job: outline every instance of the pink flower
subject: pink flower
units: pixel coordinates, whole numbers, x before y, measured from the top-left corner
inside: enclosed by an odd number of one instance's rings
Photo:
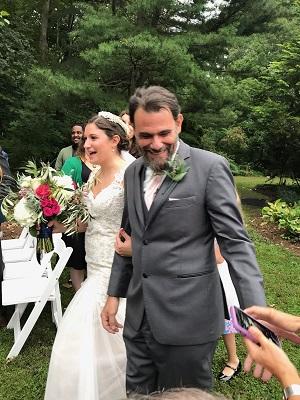
[[[43,214],[44,216],[48,218],[59,214],[61,210],[59,205],[57,201],[56,200],[52,198],[53,199],[42,199],[40,203],[42,208]]]
[[[26,197],[26,195],[31,191],[27,188],[21,188],[19,192],[19,196],[20,198],[25,197]]]
[[[43,198],[48,197],[51,193],[50,188],[48,184],[42,184],[38,186],[35,192],[38,197]]]
[[[40,204],[42,208],[49,207],[51,207],[52,202],[51,201],[49,198],[43,198],[40,200]]]

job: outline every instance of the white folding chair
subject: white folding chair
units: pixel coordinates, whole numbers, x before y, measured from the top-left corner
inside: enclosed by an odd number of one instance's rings
[[[36,251],[36,238],[32,237],[29,233],[25,239],[21,240],[25,240],[23,248],[13,248],[5,249],[5,245],[2,249],[3,262],[6,264],[11,263],[27,261],[31,260],[35,255]]]
[[[53,269],[50,264],[51,252],[44,255],[41,264],[41,270],[47,271],[40,276],[34,276],[16,279],[7,279],[2,282],[2,301],[3,305],[8,305],[15,304],[16,306],[14,314],[8,324],[8,328],[14,329],[14,343],[7,357],[9,359],[16,357],[19,353],[41,313],[47,301],[50,300],[52,307],[52,319],[58,327],[62,317],[61,301],[58,280],[72,252],[72,248],[67,248],[61,239],[56,242],[55,248],[55,252],[59,257]],[[21,330],[20,320],[28,303],[33,302],[36,303]]]
[[[26,244],[26,239],[28,239],[29,235],[29,229],[25,227],[24,227],[19,237],[20,238],[12,239],[6,239],[1,241],[1,244],[2,250],[7,250],[24,248]]]
[[[3,280],[12,279],[27,278],[36,276],[40,276],[45,271],[41,265],[37,260],[36,253],[36,247],[32,257],[29,261],[17,261],[13,262],[13,255],[11,256],[10,261],[5,263],[5,268],[3,272]],[[53,236],[53,241],[54,249],[61,249],[65,248],[65,244],[61,238],[62,235],[56,232]],[[36,240],[34,240],[33,244],[36,244]],[[18,259],[18,255],[14,259]],[[30,240],[34,239],[32,236]]]

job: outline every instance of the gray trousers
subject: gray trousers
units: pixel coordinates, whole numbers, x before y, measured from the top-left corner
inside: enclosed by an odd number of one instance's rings
[[[162,345],[155,340],[152,334],[146,317],[145,316],[140,330],[136,333],[127,323],[124,338],[127,354],[126,387],[129,398],[131,393],[149,394],[154,392],[177,387],[195,387],[210,390],[213,384],[212,369],[212,361],[217,343],[217,341],[210,342],[198,345],[186,345],[182,346]]]

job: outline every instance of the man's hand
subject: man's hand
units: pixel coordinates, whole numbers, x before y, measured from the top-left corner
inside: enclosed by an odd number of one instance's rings
[[[300,379],[296,369],[282,349],[277,346],[270,340],[265,337],[255,326],[249,327],[249,331],[255,340],[257,342],[255,343],[245,337],[244,340],[248,350],[248,355],[244,363],[244,371],[249,372],[255,363],[255,367],[253,373],[254,377],[259,378],[266,382],[274,375],[281,383],[283,387],[285,387],[291,384],[300,382]]]
[[[88,224],[86,223],[84,223],[78,220],[77,223],[77,227],[76,231],[80,233],[85,232],[86,232],[86,231]]]
[[[115,240],[115,251],[121,256],[127,257],[131,257],[132,253],[132,243],[131,236],[129,236],[123,228],[121,228],[118,233]]]
[[[119,302],[119,298],[110,296],[108,296],[106,303],[101,313],[101,317],[103,328],[108,331],[108,332],[113,334],[117,332],[119,332],[119,328],[123,328],[123,327],[116,319],[116,315],[118,310]]]

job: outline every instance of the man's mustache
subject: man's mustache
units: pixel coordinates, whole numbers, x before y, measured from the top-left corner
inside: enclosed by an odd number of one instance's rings
[[[151,154],[159,154],[169,149],[166,148],[168,147],[165,147],[159,150],[147,149],[144,148],[144,151]]]

